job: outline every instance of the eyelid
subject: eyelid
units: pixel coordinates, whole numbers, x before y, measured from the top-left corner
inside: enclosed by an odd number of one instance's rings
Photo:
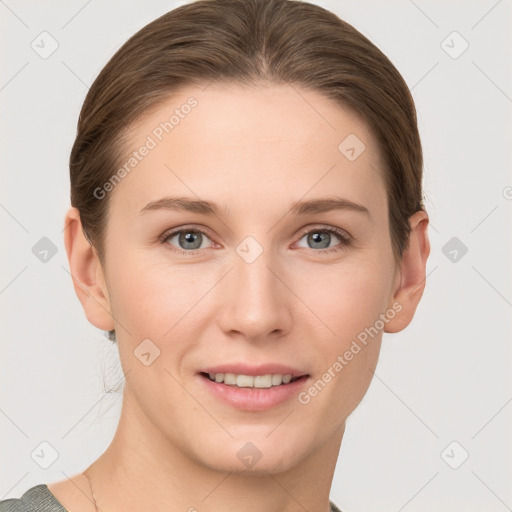
[[[299,232],[301,238],[306,234],[310,232],[315,230],[322,231],[334,232],[339,236],[345,239],[353,240],[352,235],[345,230],[332,225],[320,224],[312,224],[314,225],[309,225],[304,228]]]
[[[189,225],[178,226],[167,230],[161,235],[159,237],[160,240],[164,240],[171,236],[187,230],[200,232],[206,235],[211,238],[210,230],[204,226],[200,225],[193,224]]]
[[[209,229],[204,226],[191,224],[192,225],[186,225],[180,226],[166,230],[162,235],[158,237],[159,242],[164,243],[167,239],[176,235],[182,232],[189,231],[199,232],[207,237],[214,243],[213,236],[210,234]],[[172,246],[174,251],[193,254],[203,249],[185,250],[181,249],[177,247]]]
[[[296,243],[307,234],[315,230],[333,233],[341,239],[341,243],[336,246],[320,250],[310,249],[314,252],[329,252],[335,250],[335,247],[340,246],[350,246],[354,241],[352,235],[345,230],[332,225],[319,224],[307,225],[299,231],[297,240],[293,243]],[[191,224],[192,225],[185,225],[167,230],[159,237],[160,242],[163,243],[169,238],[187,230],[198,232],[208,237],[214,244],[216,243],[210,233],[208,228],[204,226]],[[173,246],[170,250],[181,253],[194,254],[204,249],[184,250]]]

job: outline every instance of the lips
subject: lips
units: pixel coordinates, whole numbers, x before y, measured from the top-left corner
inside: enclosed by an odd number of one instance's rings
[[[307,386],[311,379],[309,375],[300,370],[289,366],[277,364],[254,366],[236,364],[238,365],[225,365],[207,368],[198,374],[200,386],[217,401],[239,410],[247,412],[263,412],[287,403],[292,405],[295,397]],[[270,387],[264,386],[252,387],[246,387],[244,382],[253,377],[257,379],[259,375],[276,375],[276,372],[286,372],[286,376],[296,375],[287,383],[283,382]],[[237,375],[236,385],[213,381],[209,378],[208,373],[217,375],[232,376]],[[241,388],[238,382],[239,378],[243,381]],[[268,376],[264,379],[268,385]]]
[[[306,371],[283,364],[273,363],[268,363],[257,365],[251,365],[244,363],[232,363],[202,368],[198,373],[214,374],[219,373],[230,373],[238,375],[258,376],[262,375],[275,374],[290,375],[294,378],[310,375]]]

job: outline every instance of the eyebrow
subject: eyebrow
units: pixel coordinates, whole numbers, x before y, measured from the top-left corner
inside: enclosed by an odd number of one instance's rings
[[[169,210],[186,211],[211,216],[227,216],[228,209],[226,206],[222,207],[211,201],[195,199],[187,197],[165,197],[149,203],[141,209],[140,214],[143,214],[149,211],[164,209]],[[362,213],[371,218],[369,210],[362,205],[346,199],[337,197],[314,199],[306,201],[299,201],[292,204],[290,212],[297,215],[317,214],[335,210],[348,210]]]

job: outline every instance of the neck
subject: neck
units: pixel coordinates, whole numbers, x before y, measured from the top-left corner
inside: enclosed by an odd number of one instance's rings
[[[121,417],[114,437],[109,447],[87,470],[99,510],[121,510],[128,512],[147,510],[154,512],[167,512],[171,506],[173,510],[221,510],[227,512],[238,512],[241,508],[246,512],[295,512],[299,510],[329,512],[329,494],[345,424],[335,430],[324,444],[284,471],[274,472],[270,469],[259,471],[223,471],[207,465],[167,438],[146,418],[125,389]]]

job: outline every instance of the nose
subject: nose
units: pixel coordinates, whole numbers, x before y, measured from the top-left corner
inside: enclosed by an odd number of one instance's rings
[[[236,252],[233,255],[233,267],[224,281],[224,285],[220,291],[219,322],[221,328],[226,334],[231,336],[238,335],[252,341],[260,341],[271,338],[273,341],[289,332],[293,321],[293,295],[285,282],[290,279],[286,274],[285,267],[272,257],[269,251],[264,251],[254,261],[248,262]]]

